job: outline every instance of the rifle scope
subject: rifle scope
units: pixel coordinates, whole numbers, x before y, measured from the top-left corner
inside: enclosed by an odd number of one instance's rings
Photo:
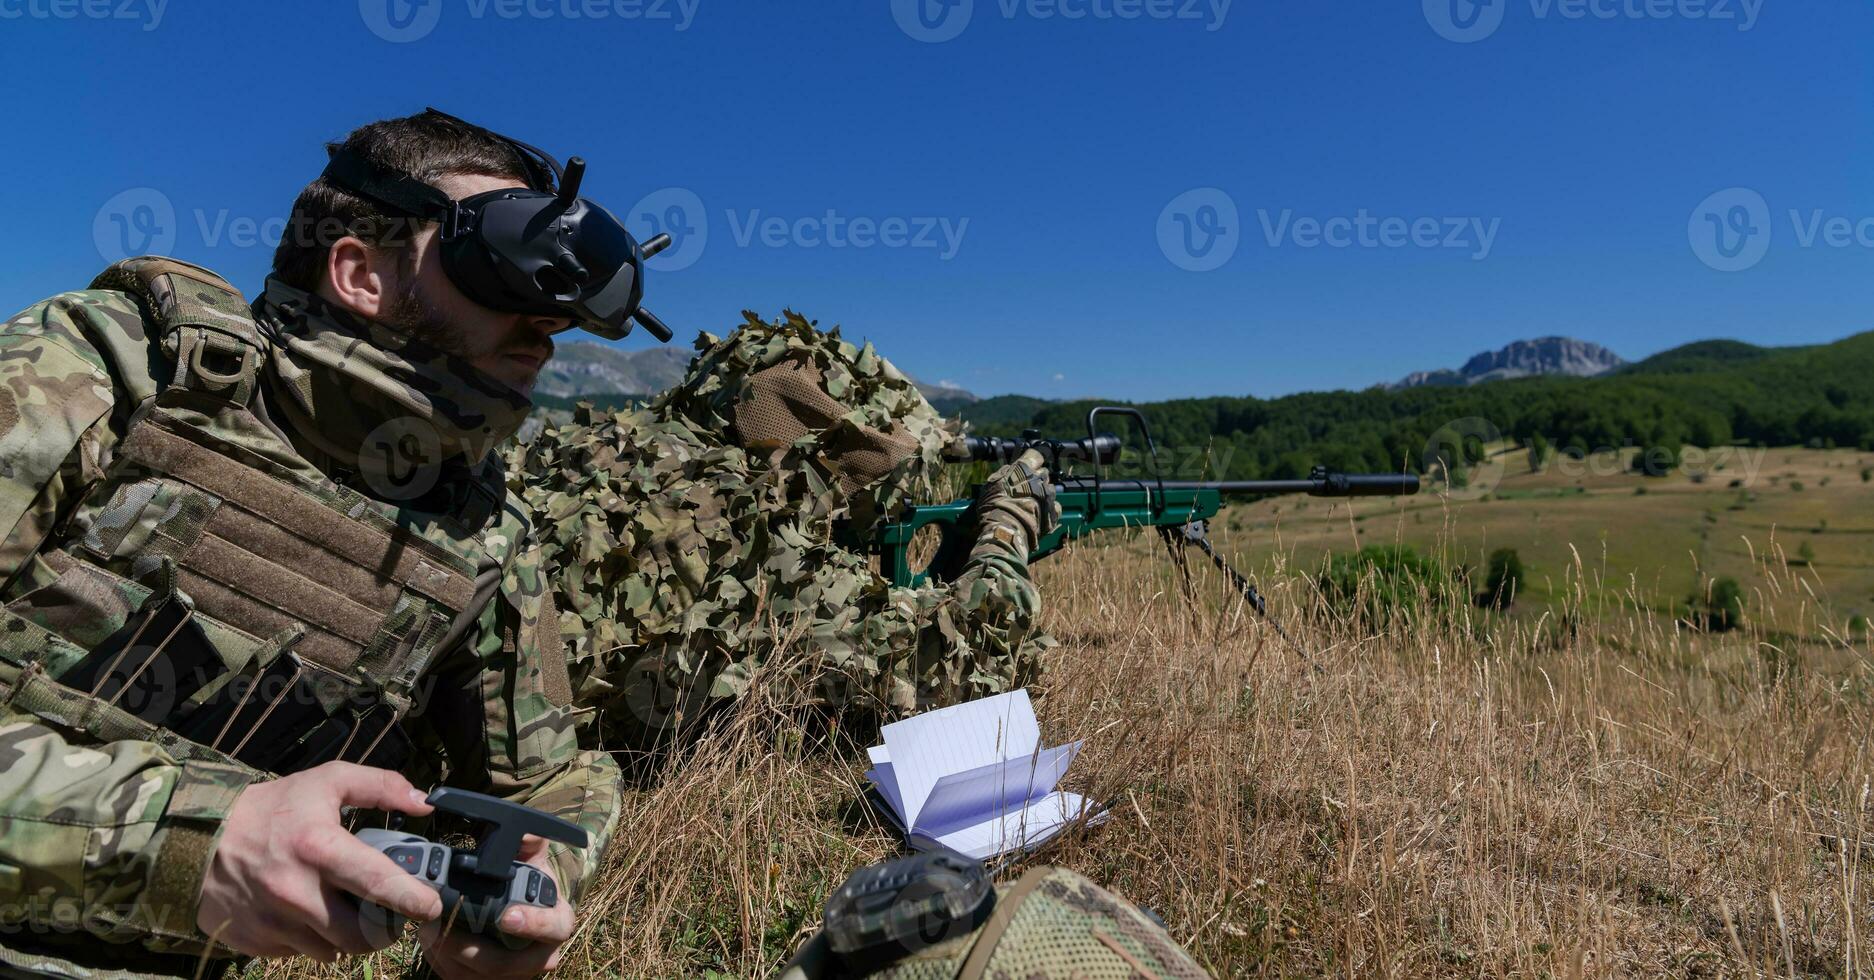
[[[1109,466],[1118,460],[1122,446],[1121,438],[1110,434],[1102,434],[1092,437],[1069,440],[1059,440],[1030,437],[1014,438],[965,436],[964,443],[972,461],[1003,463],[1011,462],[1028,449],[1036,449],[1042,454],[1051,468],[1057,468],[1062,461],[1094,462]]]

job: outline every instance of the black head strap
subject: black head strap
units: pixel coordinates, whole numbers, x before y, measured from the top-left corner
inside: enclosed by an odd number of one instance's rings
[[[431,107],[427,107],[425,113],[498,142],[508,147],[527,176],[527,184],[532,190],[553,194],[564,175],[563,168],[557,159],[536,147],[492,131]]]
[[[320,177],[330,183],[368,198],[389,210],[404,216],[443,223],[445,234],[453,234],[457,205],[449,196],[436,188],[405,174],[377,166],[358,152],[343,146],[330,147],[330,161]]]

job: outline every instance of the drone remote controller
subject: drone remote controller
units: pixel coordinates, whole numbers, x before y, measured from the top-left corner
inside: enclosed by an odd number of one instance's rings
[[[501,932],[496,925],[508,907],[518,905],[552,908],[560,898],[554,880],[536,867],[516,860],[523,836],[527,834],[585,848],[589,840],[583,828],[550,814],[486,795],[446,787],[433,792],[426,801],[438,812],[459,816],[480,825],[480,846],[471,853],[398,830],[368,829],[357,832],[357,838],[385,854],[402,869],[438,892],[444,907],[442,922],[476,935],[495,936],[510,949],[526,948],[530,941]],[[393,935],[402,930],[402,917],[367,901],[362,906],[369,922]]]

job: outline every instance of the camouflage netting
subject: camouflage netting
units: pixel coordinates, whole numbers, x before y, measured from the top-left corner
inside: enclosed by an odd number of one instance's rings
[[[922,950],[870,976],[874,980],[974,980],[1009,977],[1080,978],[1092,980],[1206,980],[1210,976],[1162,928],[1130,902],[1063,868],[1034,868],[1011,888],[999,888],[997,910],[978,931]]]
[[[784,450],[794,449],[794,459],[810,459],[845,490],[848,511],[841,516],[861,535],[916,494],[929,492],[935,469],[958,444],[961,423],[945,419],[920,393],[913,382],[868,344],[861,348],[841,339],[837,327],[826,333],[790,310],[772,325],[745,311],[747,323],[722,341],[705,332],[697,341],[698,354],[681,382],[659,397],[650,410],[660,420],[684,422],[696,431],[722,434],[767,461],[782,462]]]
[[[583,407],[568,425],[549,429],[511,458],[510,481],[535,520],[561,600],[562,631],[574,640],[573,678],[579,703],[600,705],[608,746],[640,746],[707,702],[740,696],[758,666],[783,648],[818,698],[835,706],[870,706],[892,711],[983,696],[1027,679],[1049,639],[1032,628],[1039,601],[1021,561],[979,562],[952,584],[899,590],[873,571],[867,554],[844,545],[906,501],[954,441],[955,431],[889,362],[791,313],[773,324],[754,317],[724,340],[704,333],[687,378],[644,412],[597,413]],[[801,383],[803,376],[846,411],[836,416]],[[799,438],[783,443],[788,417],[801,421]],[[759,424],[747,406],[762,406]]]

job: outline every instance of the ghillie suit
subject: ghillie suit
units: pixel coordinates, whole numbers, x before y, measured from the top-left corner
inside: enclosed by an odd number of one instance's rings
[[[549,429],[511,458],[510,478],[546,542],[548,568],[560,597],[561,627],[573,642],[572,674],[579,704],[600,706],[609,748],[640,746],[710,703],[741,696],[758,667],[781,653],[817,702],[894,712],[988,695],[1025,681],[1052,640],[1033,627],[1039,603],[1025,560],[1045,515],[1025,482],[992,478],[979,510],[981,539],[964,574],[949,584],[897,589],[875,571],[863,544],[879,522],[922,488],[956,445],[959,425],[944,420],[909,380],[869,345],[858,348],[791,312],[771,324],[754,315],[726,339],[703,333],[687,377],[646,409],[605,414],[582,408],[570,424]]]

